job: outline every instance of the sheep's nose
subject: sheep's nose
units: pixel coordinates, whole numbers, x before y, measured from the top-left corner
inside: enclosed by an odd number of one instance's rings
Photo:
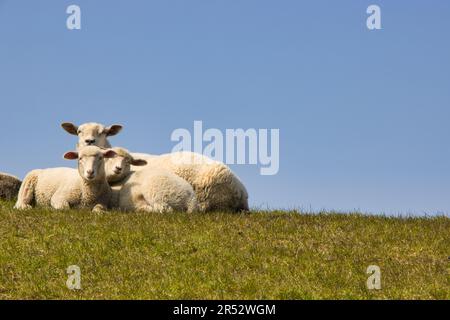
[[[93,145],[95,143],[95,139],[86,139],[85,142],[87,145]]]
[[[121,167],[117,166],[115,168],[116,171],[120,171],[123,169]]]
[[[94,171],[89,169],[90,170],[86,170],[86,174],[89,176],[92,176],[94,173]]]

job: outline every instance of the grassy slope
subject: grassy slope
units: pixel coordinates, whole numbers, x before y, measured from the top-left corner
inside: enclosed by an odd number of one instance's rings
[[[136,214],[108,213],[100,216],[84,211],[74,211],[59,213],[43,210],[20,213],[12,211],[10,203],[3,203],[0,212],[0,299],[21,298],[70,299],[74,298],[191,299],[203,298],[214,299],[305,299],[328,298],[428,298],[450,299],[449,269],[450,265],[450,219],[445,217],[403,219],[357,215],[327,214],[312,215],[280,212],[239,215],[221,213],[213,214]],[[71,291],[66,288],[66,267],[76,264],[81,267],[83,290]],[[366,289],[366,268],[372,264],[379,265],[382,273],[382,290],[370,291]]]

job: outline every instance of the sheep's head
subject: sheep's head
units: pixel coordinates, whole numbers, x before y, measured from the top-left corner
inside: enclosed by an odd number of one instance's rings
[[[79,126],[74,125],[73,123],[66,122],[61,124],[62,128],[70,134],[78,136],[79,140],[76,148],[80,148],[84,146],[94,145],[103,148],[110,148],[111,146],[108,141],[107,137],[116,135],[121,131],[122,127],[121,125],[112,125],[107,127],[101,124],[97,123],[86,123]]]
[[[109,183],[113,183],[120,182],[128,176],[131,171],[131,165],[136,166],[145,166],[147,163],[147,161],[142,159],[136,159],[125,149],[116,147],[116,148],[111,149],[116,153],[116,157],[107,161],[105,165],[107,179]]]
[[[116,152],[110,149],[102,149],[98,147],[94,146],[88,146],[80,148],[78,152],[73,151],[65,153],[64,158],[69,160],[73,160],[78,159],[78,171],[80,175],[84,180],[89,181],[94,181],[106,178],[105,177],[105,163],[104,159],[110,159],[116,157]]]

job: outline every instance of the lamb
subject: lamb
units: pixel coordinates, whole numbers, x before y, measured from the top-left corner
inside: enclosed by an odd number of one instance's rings
[[[94,145],[103,148],[111,148],[111,146],[106,137],[117,135],[122,129],[122,125],[114,125],[107,127],[100,124],[94,123],[88,123],[81,125],[78,127],[70,123],[62,123],[61,125],[69,134],[75,135],[79,137],[79,143],[77,144],[77,148],[89,145]]]
[[[132,157],[145,159],[149,166],[163,168],[175,174],[189,182],[194,189],[198,203],[198,207],[199,211],[204,212],[216,210],[245,211],[249,211],[248,200],[248,194],[244,185],[228,166],[220,162],[212,160],[200,154],[183,151],[158,156],[154,155],[131,153]],[[77,146],[92,145],[107,148],[111,146],[107,138],[116,134],[122,129],[122,125],[114,125],[109,127],[96,123],[88,123],[78,126],[71,123],[63,123],[62,126],[67,132],[73,135],[77,135],[79,139]],[[135,166],[134,170],[143,170]]]
[[[0,172],[0,199],[7,200],[11,200],[17,197],[17,195],[21,185],[21,181],[17,178],[11,175],[4,173]]]
[[[112,150],[103,150],[95,146],[87,146],[79,149],[79,152],[67,152],[64,156],[65,159],[72,160],[78,159],[78,170],[69,168],[60,168],[42,169],[34,170],[28,173],[21,186],[15,208],[21,210],[31,209],[33,204],[46,207],[51,207],[57,210],[73,208],[88,208],[94,211],[102,211],[107,209],[112,197],[112,190],[106,179],[104,160],[115,157],[116,153]]]
[[[126,150],[122,148],[115,148],[111,149],[118,155],[115,158],[108,161],[106,165],[106,170],[108,182],[113,186],[115,195],[112,206],[125,211],[137,211],[165,213],[174,211],[191,212],[197,211],[197,202],[194,191],[188,182],[176,175],[164,169],[158,167],[148,166],[146,161],[142,159],[136,159]],[[131,171],[131,165],[136,166],[145,166],[143,170],[135,171]]]
[[[166,169],[174,173],[188,182],[193,187],[198,201],[199,211],[204,212],[226,210],[234,211],[249,210],[248,203],[248,195],[245,187],[236,175],[224,164],[220,162],[212,160],[200,154],[182,151],[169,154],[165,154],[152,158],[150,163],[154,166]],[[148,158],[144,158],[148,161]]]

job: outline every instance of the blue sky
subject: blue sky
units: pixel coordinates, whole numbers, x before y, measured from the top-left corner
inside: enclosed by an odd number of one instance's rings
[[[30,169],[74,165],[62,160],[62,154],[73,148],[76,139],[62,131],[58,124],[63,121],[81,122],[122,123],[124,131],[110,141],[133,151],[156,153],[170,152],[175,143],[170,141],[171,132],[179,127],[192,130],[194,120],[202,120],[204,128],[280,128],[280,172],[274,176],[261,176],[257,166],[233,165],[232,169],[242,178],[249,191],[251,205],[256,207],[352,210],[379,213],[425,214],[450,213],[450,23],[450,1],[338,1],[198,0],[106,1],[64,0],[42,1],[0,0],[0,147],[0,170],[23,177]],[[66,29],[66,8],[71,4],[80,5],[82,13],[82,30],[70,31]],[[382,30],[370,31],[366,28],[366,9],[371,3],[381,6]]]

